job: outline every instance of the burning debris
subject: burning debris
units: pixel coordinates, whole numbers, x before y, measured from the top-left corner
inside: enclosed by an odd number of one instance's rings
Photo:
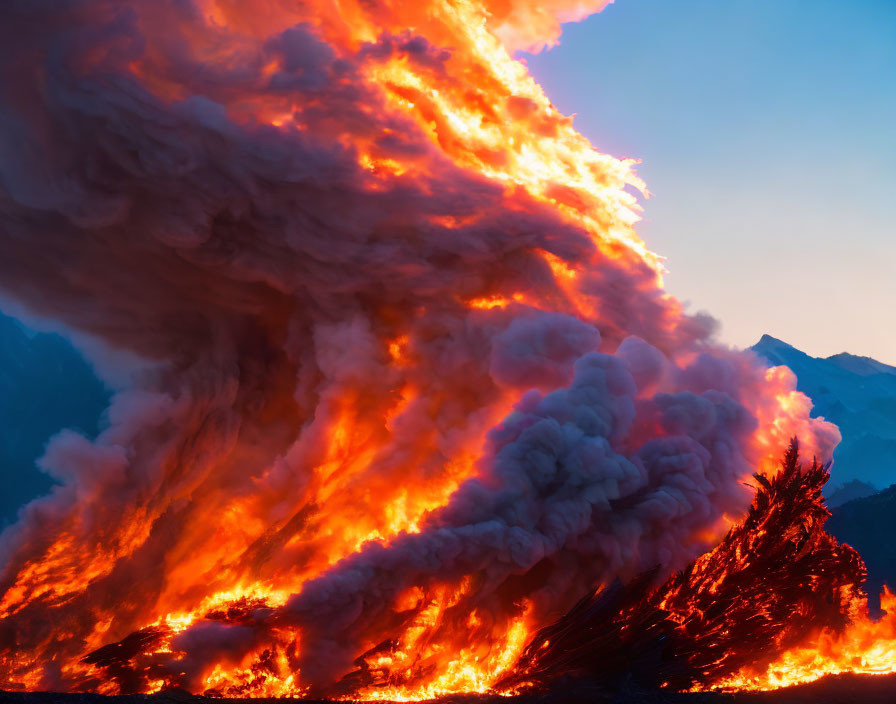
[[[796,439],[785,455],[780,472],[771,477],[756,473],[756,495],[747,517],[727,534],[719,545],[657,588],[651,588],[656,572],[647,574],[625,587],[618,583],[583,599],[577,606],[557,622],[537,632],[516,665],[496,686],[513,689],[528,684],[545,687],[564,677],[586,678],[610,685],[622,678],[639,678],[646,685],[671,687],[676,690],[711,687],[728,682],[745,669],[760,671],[778,659],[785,651],[811,641],[815,633],[844,634],[866,599],[860,587],[866,575],[860,556],[847,545],[841,545],[823,530],[828,515],[821,490],[829,475],[826,468],[814,460],[811,465],[800,465]]]
[[[771,477],[756,473],[756,495],[748,514],[718,545],[658,586],[659,567],[623,584],[620,579],[584,598],[559,620],[539,630],[507,672],[494,681],[492,689],[503,694],[544,691],[548,699],[560,692],[587,691],[589,697],[612,697],[627,691],[761,688],[763,680],[770,689],[787,683],[785,669],[799,682],[848,669],[869,672],[894,672],[896,660],[886,656],[896,650],[896,602],[885,592],[884,601],[890,612],[879,623],[868,622],[866,598],[860,587],[866,576],[860,556],[848,546],[839,544],[823,529],[829,514],[820,491],[829,477],[827,468],[816,461],[801,465],[795,439],[784,457],[780,471]],[[170,642],[171,628],[163,625],[145,629],[87,655],[83,661],[101,670],[124,691],[144,691],[150,678],[166,674],[158,658]],[[334,693],[346,697],[363,690],[399,695],[404,682],[395,676],[394,662],[402,657],[402,643],[388,639],[357,658],[357,670],[344,678]],[[248,623],[258,609],[271,611],[264,600],[243,598],[209,610],[203,618],[231,623]],[[257,678],[279,674],[269,650],[267,664],[262,658],[253,669]],[[877,666],[859,666],[862,652],[877,658]],[[859,631],[863,633],[861,653],[849,652]],[[413,663],[417,669],[436,668],[439,661]],[[220,690],[207,690],[206,695],[221,696]]]
[[[811,411],[787,369],[765,370],[753,356],[714,344],[710,319],[689,315],[662,287],[662,264],[635,233],[641,184],[629,162],[598,153],[556,110],[511,51],[554,42],[560,22],[603,7],[604,0],[365,2],[186,0],[11,0],[0,8],[0,286],[5,304],[36,321],[65,327],[115,388],[106,428],[94,442],[68,430],[52,439],[39,465],[58,482],[50,494],[29,504],[0,540],[0,686],[7,689],[118,692],[177,688],[234,696],[329,694],[405,698],[487,690],[515,660],[530,635],[594,584],[630,580],[654,566],[669,575],[712,547],[750,503],[742,481],[796,434],[822,459],[829,458],[839,433]],[[733,672],[711,645],[725,641],[725,615],[689,612],[671,585],[665,610],[681,617],[675,632],[714,627],[698,645]],[[786,538],[839,564],[850,555],[811,533]],[[700,600],[711,587],[697,567],[686,576]]]

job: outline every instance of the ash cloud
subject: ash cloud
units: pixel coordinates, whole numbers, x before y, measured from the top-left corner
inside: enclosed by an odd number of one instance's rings
[[[621,356],[590,352],[575,360],[572,384],[544,395],[534,390],[524,395],[514,412],[489,433],[487,455],[482,459],[479,475],[463,484],[447,506],[433,513],[420,534],[403,536],[386,548],[375,545],[343,561],[329,573],[310,583],[285,606],[279,617],[302,628],[329,647],[307,649],[301,668],[314,681],[329,681],[350,666],[338,658],[340,643],[364,642],[365,628],[377,623],[399,593],[411,586],[477,575],[477,583],[487,586],[466,597],[461,612],[483,607],[500,610],[493,593],[512,576],[524,575],[540,563],[552,573],[539,607],[546,611],[595,584],[660,565],[667,571],[682,567],[701,547],[693,532],[710,524],[724,512],[740,510],[750,497],[741,480],[751,469],[741,449],[756,428],[755,418],[723,389],[640,395],[656,377],[695,373],[695,368],[676,369],[654,348],[636,338],[627,339]],[[645,370],[645,358],[666,369]],[[649,418],[655,437],[646,437],[644,427]],[[637,370],[640,388],[629,365]],[[576,564],[575,574],[563,568]]]
[[[649,260],[607,233],[628,231],[626,184],[636,182],[624,163],[587,151],[605,190],[591,194],[567,188],[554,194],[597,214],[591,227],[567,216],[536,188],[487,175],[515,163],[517,145],[469,146],[425,92],[391,88],[381,74],[409,64],[413,75],[524,139],[578,140],[531,83],[517,85],[539,109],[519,113],[513,90],[440,5],[358,10],[371,32],[359,41],[333,7],[261,5],[251,11],[212,3],[31,0],[3,4],[0,23],[0,291],[32,314],[59,321],[92,341],[88,352],[99,366],[119,354],[146,361],[111,401],[108,426],[93,443],[67,432],[52,440],[41,466],[64,483],[32,504],[1,538],[2,679],[40,690],[85,687],[79,659],[89,651],[237,585],[260,583],[293,594],[282,608],[248,626],[199,623],[177,637],[186,654],[168,672],[197,690],[217,661],[246,664],[261,647],[282,648],[309,683],[326,691],[365,649],[400,632],[408,619],[390,606],[400,589],[472,580],[462,607],[487,606],[499,627],[529,599],[536,617],[578,595],[582,586],[658,562],[674,568],[704,547],[697,536],[748,502],[737,480],[755,467],[765,449],[754,432],[794,387],[786,377],[770,381],[752,357],[713,347],[706,319],[689,317],[661,289]],[[837,432],[794,407],[807,446],[829,453]],[[546,254],[580,271],[571,285],[554,273]],[[417,520],[392,528],[395,506],[420,514]],[[483,311],[468,302],[499,297],[504,305]]]

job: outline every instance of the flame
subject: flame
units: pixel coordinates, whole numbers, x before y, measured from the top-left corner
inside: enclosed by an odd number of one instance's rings
[[[340,278],[365,252],[322,264],[303,251],[276,272],[262,272],[252,257],[225,251],[254,233],[241,233],[219,251],[181,252],[165,262],[162,291],[179,282],[184,266],[211,262],[226,273],[210,287],[202,278],[198,321],[239,273],[249,281],[234,297],[240,323],[255,315],[246,338],[302,339],[284,352],[243,360],[232,341],[215,338],[202,350],[233,377],[219,384],[197,367],[183,372],[180,349],[151,401],[123,396],[111,415],[128,419],[140,400],[150,408],[143,435],[122,421],[108,431],[83,462],[91,469],[69,485],[71,510],[57,515],[37,504],[29,514],[37,522],[53,513],[53,538],[26,540],[6,566],[0,613],[28,642],[0,651],[0,683],[4,688],[155,692],[173,686],[224,696],[303,696],[312,691],[300,658],[306,633],[289,617],[295,596],[331,570],[424,532],[470,478],[489,481],[480,464],[488,431],[512,413],[524,389],[491,379],[487,359],[461,358],[450,345],[463,338],[485,338],[507,328],[514,314],[563,313],[598,328],[610,353],[630,334],[642,336],[682,369],[700,355],[705,334],[662,289],[663,264],[634,231],[646,186],[634,172],[635,161],[600,154],[552,104],[512,50],[556,42],[560,24],[603,8],[605,0],[535,2],[444,0],[404,3],[196,0],[196,5],[135,3],[126,19],[146,46],[132,55],[110,46],[80,54],[72,75],[98,76],[96,86],[118,85],[128,104],[142,101],[171,116],[152,123],[162,134],[192,110],[223,145],[233,133],[256,136],[259,155],[276,161],[279,144],[313,144],[334,161],[310,177],[284,154],[285,183],[304,179],[300,198],[318,198],[311,185],[330,178],[339,192],[359,183],[352,212],[336,212],[347,221],[353,245],[388,229],[393,247],[374,266],[398,252],[406,229],[432,234],[433,256],[402,264],[401,276],[421,281],[419,297],[373,285],[356,292]],[[510,666],[546,615],[530,594],[506,599],[499,614],[484,605],[462,612],[480,587],[471,574],[454,574],[402,589],[386,622],[367,624],[359,672],[343,688],[351,698],[413,700],[450,693],[487,691]],[[783,440],[797,433],[821,453],[830,449],[792,375],[780,368],[757,380],[754,365],[739,361],[744,400],[757,420],[757,432],[744,440],[747,459],[773,461]],[[331,94],[316,97],[313,70],[274,46],[290,30],[331,59]],[[184,680],[190,637],[220,627],[244,639]],[[264,204],[278,189],[259,179],[260,205],[233,205],[276,224],[281,216]],[[717,517],[685,539],[696,545],[716,540],[736,518]],[[271,251],[315,228],[331,234],[311,217],[281,231]],[[178,300],[170,319],[193,335],[191,309]],[[463,251],[482,266],[435,271]],[[352,105],[344,121],[333,121],[327,102],[336,97]],[[428,206],[403,212],[402,193],[426,194]],[[297,74],[311,86],[300,96],[276,81]],[[302,290],[325,278],[328,294],[308,302]],[[350,229],[379,207],[382,211],[368,229]],[[306,306],[318,316],[311,322],[289,316]],[[138,593],[109,596],[123,584],[140,584]],[[510,230],[510,243],[492,244],[496,229]],[[491,204],[488,208],[466,204],[479,194]],[[374,198],[397,193],[383,209]],[[81,211],[60,220],[89,221]],[[85,173],[104,159],[91,155]],[[179,71],[174,54],[193,68]],[[139,247],[131,259],[151,258]]]
[[[734,675],[715,684],[712,688],[723,690],[755,690],[766,691],[815,681],[825,676],[846,673],[876,675],[896,672],[896,597],[886,586],[881,595],[881,608],[885,613],[878,621],[868,617],[866,600],[858,600],[852,606],[853,620],[845,630],[836,631],[827,629],[807,638],[801,645],[787,650],[761,671],[749,667]]]
[[[387,652],[373,654],[365,665],[385,679],[373,687],[360,689],[351,695],[351,699],[369,701],[420,701],[457,693],[484,693],[489,691],[497,678],[515,662],[527,640],[531,628],[529,604],[523,603],[520,613],[487,640],[469,640],[464,644],[428,642],[430,636],[462,594],[469,590],[470,585],[467,581],[456,592],[442,588],[414,620],[395,645]],[[419,679],[418,670],[430,667],[434,663],[439,663],[438,675],[421,685],[407,685]],[[478,613],[474,611],[469,614],[465,624],[472,634],[486,626]]]
[[[757,493],[747,517],[731,529],[716,547],[658,586],[652,586],[656,574],[646,573],[628,583],[589,594],[561,619],[536,633],[513,670],[498,683],[508,686],[549,686],[559,678],[587,676],[593,680],[631,678],[643,685],[695,691],[716,690],[768,690],[816,680],[826,675],[844,672],[883,674],[896,670],[896,597],[886,588],[881,598],[886,614],[878,621],[870,621],[861,582],[866,577],[864,564],[851,547],[840,544],[823,530],[829,514],[820,491],[829,474],[822,464],[800,465],[797,444],[794,440],[775,476],[756,474]]]

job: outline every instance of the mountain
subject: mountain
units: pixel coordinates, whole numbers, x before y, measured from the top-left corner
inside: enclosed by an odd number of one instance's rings
[[[797,375],[797,388],[808,395],[814,403],[813,415],[822,416],[838,425],[844,438],[835,452],[831,486],[826,493],[830,496],[845,483],[857,480],[880,487],[896,482],[896,368],[869,358],[843,353],[824,358],[815,358],[774,337],[765,334],[751,349],[772,365],[786,365]]]
[[[896,541],[892,540],[896,532],[896,484],[871,496],[852,500],[834,509],[833,514],[826,524],[826,529],[839,540],[848,544],[857,550],[865,561],[868,571],[866,586],[869,596],[869,601],[873,608],[879,608],[879,593],[885,583],[892,589],[896,589]]]
[[[108,393],[89,366],[69,342],[59,335],[41,333],[33,334],[12,318],[0,315],[0,472],[4,478],[3,489],[0,493],[0,527],[14,520],[18,508],[29,500],[47,491],[53,481],[35,468],[35,461],[42,453],[47,440],[62,428],[71,428],[93,437],[98,431],[101,414],[108,404]]]
[[[865,498],[878,493],[878,488],[869,483],[855,479],[845,483],[833,485],[833,487],[826,492],[826,502],[828,507],[832,509],[840,506],[856,499]]]

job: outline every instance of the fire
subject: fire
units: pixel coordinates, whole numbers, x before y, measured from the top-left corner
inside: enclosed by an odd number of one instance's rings
[[[489,691],[493,682],[506,670],[511,667],[522,650],[530,631],[527,615],[529,607],[524,604],[519,615],[513,618],[507,627],[496,633],[488,648],[483,648],[483,642],[470,642],[466,645],[452,644],[450,648],[438,643],[427,643],[432,631],[450,608],[457,605],[457,597],[470,587],[466,584],[453,594],[443,589],[421,612],[398,642],[386,650],[363,656],[364,666],[378,678],[384,678],[372,687],[358,689],[351,694],[352,699],[376,701],[416,701],[432,699],[447,694]],[[422,685],[406,685],[419,677],[415,670],[431,667],[434,662],[439,662],[439,675]],[[474,633],[485,625],[475,611],[470,614],[466,626]]]
[[[805,642],[784,652],[763,670],[748,667],[735,675],[715,684],[713,688],[727,690],[771,690],[814,681],[824,676],[848,672],[860,674],[887,674],[896,672],[896,596],[885,587],[881,595],[881,607],[885,614],[878,620],[872,620],[867,613],[867,602],[863,599],[857,600],[852,609],[854,614],[852,622],[842,631],[823,630],[807,638]]]
[[[0,289],[5,297],[77,331],[98,366],[122,382],[107,413],[108,425],[94,441],[68,431],[53,438],[40,464],[58,483],[2,535],[0,688],[128,693],[177,688],[228,696],[329,696],[407,699],[489,689],[505,676],[533,633],[587,588],[660,565],[672,573],[711,547],[750,506],[743,481],[795,433],[820,457],[830,457],[837,429],[816,418],[787,370],[765,371],[753,357],[714,344],[710,325],[662,290],[662,261],[635,232],[645,185],[634,172],[635,161],[601,154],[553,105],[512,51],[555,43],[560,24],[603,8],[604,0],[365,2],[195,0],[172,3],[34,0],[2,10],[0,90],[10,151],[0,166]]]
[[[795,441],[786,455],[780,472],[773,477],[757,474],[757,494],[747,518],[730,530],[720,544],[658,587],[650,587],[655,574],[639,577],[626,588],[619,586],[587,596],[563,618],[535,634],[515,668],[500,683],[507,687],[543,686],[562,676],[587,676],[597,680],[629,677],[638,682],[683,690],[771,690],[816,680],[826,675],[843,673],[884,674],[896,672],[896,596],[885,588],[881,601],[885,616],[876,621],[869,618],[866,598],[860,587],[865,575],[860,558],[849,546],[839,545],[822,529],[828,514],[819,490],[829,475],[820,464],[799,465]]]
[[[522,293],[516,293],[509,299],[503,296],[495,295],[483,298],[479,298],[468,301],[467,305],[471,308],[480,310],[505,309],[515,302],[520,303],[524,302],[525,298]]]

